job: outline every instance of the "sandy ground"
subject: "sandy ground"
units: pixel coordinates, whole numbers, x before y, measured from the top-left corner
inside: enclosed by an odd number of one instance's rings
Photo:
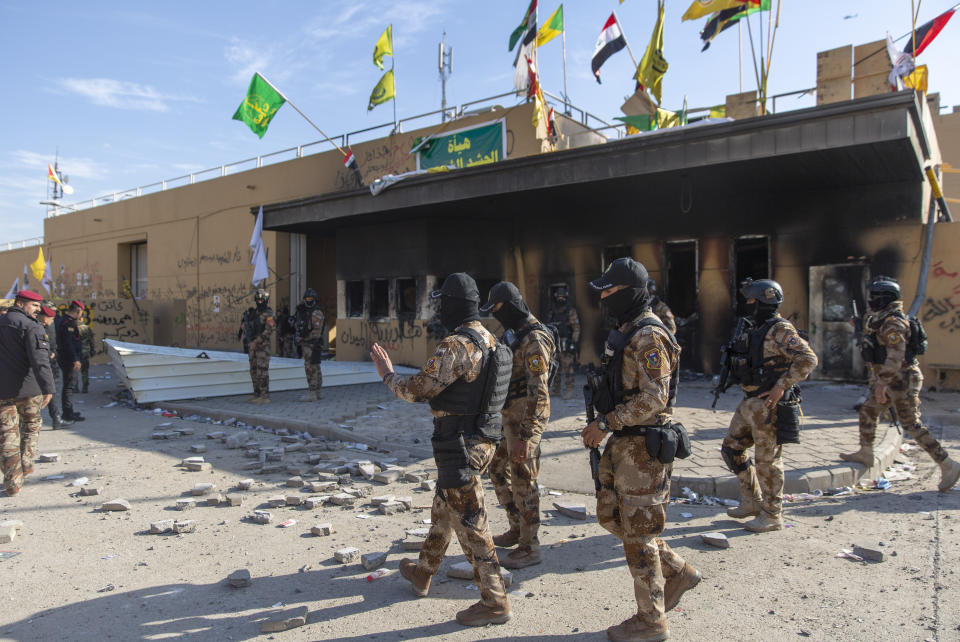
[[[408,482],[374,486],[374,494],[412,495],[414,511],[382,517],[371,506],[274,509],[275,524],[257,525],[242,519],[271,496],[298,492],[282,486],[290,474],[255,475],[243,468],[253,460],[204,435],[223,427],[162,417],[120,406],[105,409],[116,380],[95,379],[89,395],[77,395],[89,420],[66,430],[42,432],[39,452],[61,454],[60,463],[40,464],[20,495],[0,498],[0,518],[24,521],[19,537],[0,548],[20,554],[0,561],[3,578],[0,638],[7,640],[116,640],[182,638],[237,640],[258,637],[289,640],[502,639],[601,640],[607,627],[629,616],[635,605],[620,543],[596,524],[593,495],[570,492],[542,498],[544,563],[515,572],[510,594],[513,617],[506,625],[475,629],[457,626],[453,614],[479,599],[470,582],[437,575],[428,598],[416,599],[395,569],[404,554],[399,544],[405,532],[429,517],[431,494]],[[936,493],[937,470],[923,454],[912,454],[919,475],[886,491],[786,504],[787,530],[763,535],[750,534],[714,506],[670,504],[665,539],[705,576],[668,617],[673,639],[960,640],[960,532],[960,491]],[[569,417],[551,426],[550,439],[559,444],[544,461],[545,488],[578,488],[587,482],[583,451],[568,446],[574,427]],[[242,507],[199,507],[180,513],[172,508],[198,482],[212,482],[223,492],[248,476],[258,479]],[[360,564],[338,564],[332,553],[349,545],[366,552],[386,551],[391,574],[370,583]],[[260,634],[261,622],[275,604],[308,607],[307,625],[281,633]],[[146,535],[151,522],[173,517],[197,520],[197,532],[180,535]],[[883,563],[863,563],[834,557],[838,551],[857,544],[885,551]],[[204,444],[213,471],[187,472],[177,466],[195,444]],[[584,522],[561,516],[552,508],[552,501],[585,502],[590,517]],[[160,441],[150,439],[156,425],[194,428],[195,435]],[[104,490],[100,497],[79,497],[68,482],[83,475]],[[934,430],[952,453],[960,453],[960,428],[955,424]],[[505,517],[488,485],[487,501],[494,533],[506,529]],[[703,545],[699,533],[720,530],[730,538],[731,548],[722,550]],[[230,589],[224,578],[243,567],[254,575],[251,587]],[[127,512],[100,512],[102,501],[124,497],[133,507]],[[311,525],[332,522],[336,532],[327,538],[310,536]],[[940,406],[960,409],[960,395],[937,395]],[[284,464],[302,463],[308,452],[286,454]],[[407,471],[429,468],[428,462],[404,462]],[[448,552],[450,562],[464,559],[455,543]],[[259,434],[261,445],[280,443],[276,436]],[[281,529],[275,523],[290,517],[298,523]]]

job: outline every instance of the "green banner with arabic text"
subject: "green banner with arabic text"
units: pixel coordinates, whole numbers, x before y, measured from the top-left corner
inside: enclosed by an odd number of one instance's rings
[[[436,167],[453,166],[457,168],[463,168],[494,163],[504,159],[506,155],[505,142],[505,124],[503,120],[443,134],[431,138],[417,150],[417,159],[418,169],[428,169]]]

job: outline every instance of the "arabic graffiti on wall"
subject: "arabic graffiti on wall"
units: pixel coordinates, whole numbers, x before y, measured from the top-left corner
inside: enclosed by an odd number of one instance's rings
[[[933,278],[946,285],[949,295],[935,298],[928,297],[923,307],[922,320],[926,323],[936,323],[938,327],[951,333],[960,330],[960,272],[950,270],[944,266],[942,261],[937,261],[932,267]]]

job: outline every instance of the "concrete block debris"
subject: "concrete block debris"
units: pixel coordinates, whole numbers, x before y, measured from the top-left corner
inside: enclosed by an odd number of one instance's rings
[[[197,524],[195,520],[175,520],[173,526],[173,532],[179,534],[191,533],[196,531]]]
[[[196,505],[196,500],[183,498],[176,500],[175,508],[180,511],[188,510],[194,508]]]
[[[728,539],[725,534],[718,532],[701,533],[701,540],[706,544],[719,548],[729,548],[730,544]]]
[[[229,585],[234,588],[250,587],[252,579],[250,571],[247,569],[240,569],[230,574],[227,579]]]
[[[104,503],[100,506],[102,511],[128,511],[131,507],[130,503],[124,499],[116,499]]]
[[[58,463],[61,459],[61,455],[57,453],[46,453],[38,456],[36,460],[39,463]]]
[[[426,491],[432,492],[435,491],[436,485],[436,480],[428,479],[420,482],[420,489]]]
[[[357,497],[351,494],[345,493],[340,493],[332,496],[330,500],[333,504],[341,506],[352,506],[357,502]]]
[[[173,518],[168,520],[162,520],[150,523],[149,532],[151,534],[162,534],[173,531],[174,523]]]
[[[854,545],[852,552],[853,554],[862,558],[865,560],[876,562],[884,562],[884,552],[879,550]]]
[[[383,503],[378,506],[380,513],[384,515],[392,515],[407,511],[408,509],[404,503],[392,500]]]
[[[314,493],[319,492],[329,492],[337,489],[339,485],[337,481],[318,481],[316,482],[306,482],[304,485],[304,489],[308,492]]]
[[[374,553],[368,553],[361,555],[361,564],[365,570],[371,571],[381,567],[386,563],[387,557],[387,552],[376,552]]]
[[[396,497],[393,495],[384,495],[380,496],[376,496],[371,498],[371,502],[374,506],[378,506],[385,503],[393,501]]]
[[[298,506],[302,504],[304,497],[301,495],[290,494],[285,496],[285,504],[288,506]]]
[[[373,476],[373,480],[378,483],[387,484],[393,483],[399,481],[404,473],[403,469],[397,468],[391,468],[377,473]]]
[[[554,502],[553,504],[557,511],[561,514],[572,519],[585,520],[587,515],[586,508],[584,504],[578,504]]]
[[[356,562],[360,557],[360,552],[358,548],[354,547],[348,547],[335,551],[334,556],[337,562],[344,564]]]
[[[474,580],[474,571],[472,566],[469,561],[465,561],[457,563],[451,564],[446,571],[447,576],[452,578],[470,580]],[[512,583],[512,573],[507,569],[501,567],[501,574],[506,588],[509,588]]]
[[[263,622],[260,630],[264,633],[280,632],[305,625],[308,612],[307,606],[302,606],[282,611],[275,611],[268,614],[268,619]]]
[[[254,510],[252,514],[248,516],[249,521],[259,524],[269,524],[272,520],[272,515],[269,511],[263,510]]]
[[[272,507],[277,508],[282,507],[287,505],[285,496],[276,495],[278,496],[272,496],[267,499],[267,503]]]
[[[334,529],[330,523],[320,523],[311,527],[311,533],[315,536],[327,536],[331,535],[334,531]]]
[[[80,488],[80,496],[96,496],[101,494],[101,488],[95,486],[91,486],[87,485]]]
[[[404,551],[417,551],[421,550],[426,538],[429,533],[429,528],[418,528],[416,529],[410,529],[405,531],[405,536],[401,546]]]
[[[207,450],[207,446],[200,444],[195,444],[190,447],[191,452],[198,453],[205,453]]]
[[[235,493],[230,493],[225,496],[226,504],[230,506],[242,506],[245,496],[241,494]]]
[[[209,494],[216,490],[215,484],[209,482],[205,482],[196,484],[191,491],[191,494],[195,496],[201,496]]]
[[[237,482],[237,488],[241,490],[249,490],[254,484],[254,479],[244,479]]]
[[[285,483],[287,487],[296,488],[301,488],[304,484],[304,480],[299,476],[295,476],[287,479]]]

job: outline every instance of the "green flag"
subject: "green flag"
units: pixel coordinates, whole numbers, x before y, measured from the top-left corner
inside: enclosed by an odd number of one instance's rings
[[[536,16],[537,0],[532,0],[520,25],[513,31],[510,37],[508,50],[512,51],[518,41],[531,27],[536,28]]]
[[[385,73],[375,87],[370,97],[368,107],[368,111],[373,109],[377,105],[384,103],[395,98],[394,74],[392,69]]]
[[[383,59],[386,55],[393,56],[392,43],[392,25],[389,25],[377,41],[373,54],[373,62],[379,69],[384,70]]]
[[[662,80],[668,68],[668,64],[662,53],[663,47],[663,36],[664,4],[663,0],[658,0],[658,18],[653,31],[650,42],[646,51],[638,66],[635,77],[638,82],[650,91],[659,105],[662,99]]]
[[[270,85],[259,73],[255,73],[251,80],[247,94],[233,116],[233,119],[246,123],[249,128],[262,139],[274,115],[285,102],[285,98]]]
[[[615,117],[615,119],[624,122],[626,126],[628,134],[638,133],[641,131],[650,131],[656,129],[657,124],[657,120],[656,116],[650,115],[632,115],[634,116]]]
[[[537,47],[541,47],[559,35],[564,31],[563,16],[563,5],[561,4],[555,12],[550,17],[544,25],[538,30],[537,37]]]

